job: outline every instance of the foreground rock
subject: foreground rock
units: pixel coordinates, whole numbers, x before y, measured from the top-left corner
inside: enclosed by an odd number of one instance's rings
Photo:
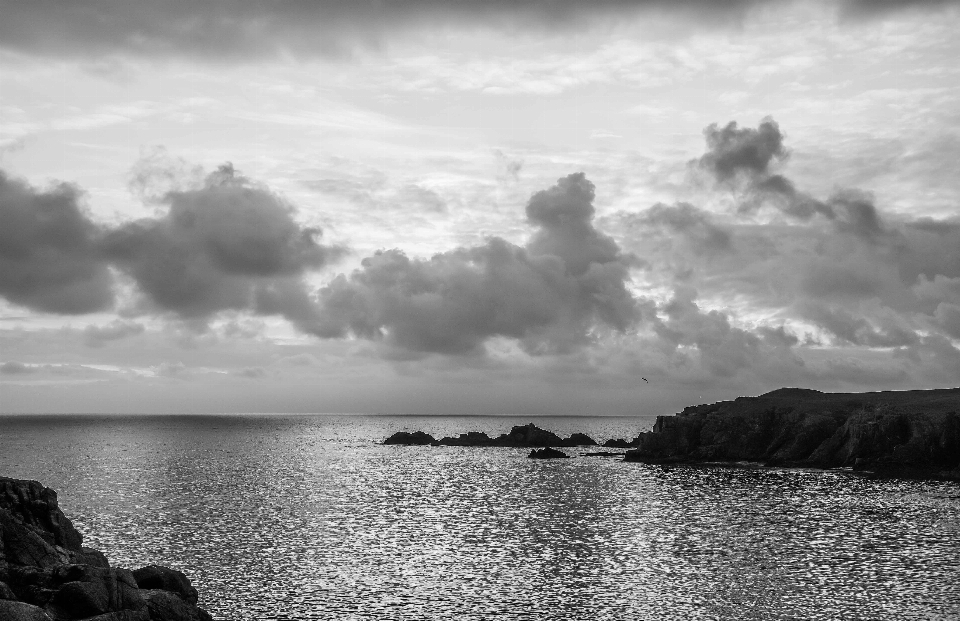
[[[541,449],[534,449],[529,453],[528,458],[537,459],[545,459],[568,458],[570,457],[562,451],[549,447]]]
[[[212,617],[197,606],[197,593],[183,573],[166,567],[150,566],[134,571],[111,567],[103,553],[82,546],[82,537],[58,506],[56,493],[37,482],[0,477],[0,621],[212,621]]]
[[[588,446],[597,446],[596,442],[586,434],[576,433],[565,439],[564,439],[531,423],[523,426],[514,426],[509,433],[493,438],[482,432],[468,432],[455,437],[445,437],[439,440],[421,431],[413,432],[397,432],[385,440],[383,444],[451,446],[488,447],[508,447],[525,448],[559,446],[565,447]]]
[[[827,468],[849,467],[894,475],[960,479],[960,389],[865,393],[825,393],[803,389],[782,389],[757,397],[741,397],[733,401],[687,407],[679,415],[658,417],[652,432],[640,434],[634,441],[635,449],[626,452],[624,460],[654,463],[691,463],[753,461],[767,464]]]

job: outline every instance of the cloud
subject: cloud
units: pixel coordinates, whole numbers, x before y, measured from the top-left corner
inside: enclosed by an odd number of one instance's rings
[[[187,378],[190,374],[190,369],[181,362],[177,361],[175,362],[164,362],[158,365],[154,370],[156,375],[160,377],[179,378]]]
[[[319,291],[320,322],[313,331],[326,339],[352,334],[363,339],[383,340],[396,347],[417,352],[468,354],[482,352],[485,340],[497,336],[517,339],[530,354],[565,351],[587,343],[592,328],[599,325],[623,332],[640,318],[640,304],[627,290],[629,260],[610,237],[597,230],[592,224],[594,187],[581,172],[560,179],[556,185],[533,195],[526,206],[527,221],[536,228],[530,240],[523,248],[496,237],[481,245],[455,249],[424,260],[409,257],[399,250],[382,251],[363,260],[361,268],[348,276],[341,275]]]
[[[29,366],[19,362],[13,361],[9,361],[4,363],[0,364],[0,374],[9,375],[18,375],[31,373],[35,371],[34,367]]]
[[[287,0],[267,4],[258,0],[174,0],[158,4],[142,0],[96,0],[79,3],[62,0],[31,2],[0,0],[0,39],[4,48],[44,55],[107,57],[117,54],[222,58],[252,58],[348,54],[358,45],[375,48],[393,33],[450,24],[529,33],[532,29],[568,31],[641,14],[666,14],[711,27],[738,22],[750,8],[761,3],[756,0],[599,0],[587,3],[576,0],[492,0],[480,3],[467,0],[395,0],[385,3],[362,0]],[[956,3],[948,0],[883,0],[847,0],[839,4],[841,15],[857,16],[881,14],[903,7],[933,7]]]
[[[259,288],[278,287],[282,280],[284,291],[293,291],[303,273],[323,267],[343,254],[342,247],[320,245],[321,229],[300,226],[293,218],[294,209],[280,196],[238,174],[229,163],[208,176],[201,188],[168,192],[161,200],[168,208],[166,215],[125,224],[110,231],[103,240],[104,251],[111,261],[132,278],[155,306],[185,318],[202,318],[224,309],[253,309]]]
[[[80,314],[110,308],[113,303],[112,280],[106,264],[99,252],[98,244],[104,230],[93,222],[80,206],[81,191],[74,185],[63,183],[55,184],[45,190],[38,189],[21,180],[14,179],[0,170],[0,295],[12,302],[34,310],[65,314]]]
[[[265,370],[261,367],[247,367],[235,372],[237,376],[249,379],[259,379],[265,377],[267,374]]]
[[[733,326],[727,313],[714,310],[703,312],[696,303],[697,291],[689,287],[678,287],[670,300],[659,309],[665,318],[657,320],[654,328],[662,343],[666,344],[678,353],[681,346],[695,346],[699,364],[714,377],[732,377],[742,370],[750,370],[762,374],[776,368],[782,373],[801,370],[805,363],[790,349],[799,342],[795,336],[785,331],[783,327],[762,327],[755,332]]]
[[[119,52],[145,55],[235,57],[330,54],[342,54],[358,42],[375,45],[385,34],[412,27],[441,23],[498,28],[576,28],[614,13],[619,15],[636,13],[642,10],[667,10],[704,19],[738,18],[755,0],[596,0],[587,5],[577,0],[492,0],[484,3],[465,0],[397,0],[387,3],[347,0],[288,0],[269,4],[254,0],[209,0],[201,3],[177,0],[159,5],[147,1],[99,0],[78,4],[62,0],[23,3],[16,0],[3,0],[0,5],[4,19],[0,24],[0,40],[6,48],[45,54],[65,54],[108,55]]]
[[[135,322],[120,319],[116,319],[104,326],[88,325],[83,332],[85,344],[91,347],[101,347],[108,342],[122,339],[143,333],[145,329],[143,325]]]
[[[715,223],[712,215],[688,203],[681,202],[674,205],[658,203],[640,214],[618,214],[625,226],[641,226],[659,230],[669,236],[681,236],[690,242],[690,251],[696,254],[709,254],[729,252],[733,250],[731,231]]]
[[[941,359],[952,346],[948,338],[956,338],[956,309],[960,291],[960,220],[916,219],[882,212],[872,194],[852,188],[839,188],[822,201],[796,188],[795,183],[772,167],[785,163],[787,153],[779,127],[768,117],[755,129],[712,125],[706,130],[707,152],[695,165],[713,176],[719,189],[730,190],[737,202],[733,225],[738,244],[722,261],[700,262],[693,280],[713,296],[734,290],[756,313],[774,314],[818,329],[833,345],[918,351],[916,360],[933,360],[930,348],[936,347]],[[772,208],[786,217],[772,222],[754,217],[760,210]],[[651,227],[665,218],[643,220]]]
[[[720,180],[727,180],[740,173],[766,176],[771,162],[785,160],[788,154],[783,145],[783,136],[777,123],[768,117],[761,122],[757,129],[738,127],[737,121],[732,121],[722,128],[713,123],[703,131],[709,149],[698,161],[699,166],[710,171]]]

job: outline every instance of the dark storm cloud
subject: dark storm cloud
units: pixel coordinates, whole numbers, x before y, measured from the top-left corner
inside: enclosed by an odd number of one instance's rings
[[[12,179],[0,170],[0,294],[9,301],[35,310],[63,314],[81,314],[109,308],[113,303],[110,274],[96,247],[102,231],[79,206],[80,192],[74,185],[60,183],[42,191],[21,180]]]
[[[342,249],[319,244],[320,229],[302,227],[294,221],[292,207],[279,196],[239,175],[227,164],[207,177],[202,188],[170,192],[161,200],[169,207],[166,215],[125,224],[109,232],[103,244],[106,255],[122,270],[131,276],[156,306],[187,318],[203,317],[222,310],[253,308],[257,288],[269,285],[274,279],[295,280],[307,270],[319,268],[342,255]]]
[[[383,339],[398,347],[412,351],[463,354],[481,352],[485,340],[496,335],[517,339],[528,352],[539,353],[568,350],[586,342],[593,326],[600,323],[621,332],[639,319],[639,304],[627,290],[628,262],[613,239],[597,230],[592,224],[594,187],[581,172],[560,179],[552,188],[533,194],[526,207],[527,220],[537,228],[525,248],[491,237],[485,244],[441,253],[426,260],[409,258],[400,250],[383,251],[363,260],[362,268],[347,276],[340,276],[320,291],[321,320],[315,332],[324,337],[341,337],[351,334],[364,339]]]
[[[757,129],[738,127],[737,122],[732,121],[722,128],[715,124],[708,126],[704,131],[708,151],[699,160],[699,165],[713,173],[719,180],[727,180],[739,173],[766,176],[770,165],[773,160],[781,161],[788,156],[783,144],[783,136],[777,123],[768,117],[762,121]]]
[[[840,307],[806,303],[800,305],[801,313],[804,318],[812,321],[841,341],[849,344],[883,348],[898,347],[916,344],[920,340],[917,334],[910,328],[901,324],[894,315],[889,314],[879,320],[877,326],[861,315],[855,315]]]
[[[834,222],[838,230],[866,239],[874,239],[886,232],[871,194],[853,189],[842,189],[825,201],[821,201],[797,189],[792,181],[783,175],[771,172],[771,166],[785,162],[789,154],[784,144],[784,136],[775,120],[767,116],[756,128],[739,127],[735,120],[722,127],[714,123],[703,130],[708,150],[697,162],[698,167],[708,172],[721,184],[732,184],[744,193],[740,210],[747,213],[755,211],[763,206],[772,206],[788,216],[801,220],[808,220],[818,214]]]
[[[357,44],[377,47],[384,36],[398,30],[458,23],[500,29],[581,29],[587,24],[612,17],[620,19],[642,12],[665,12],[712,27],[738,21],[759,0],[499,0],[390,0],[283,0],[269,3],[262,0],[166,0],[158,3],[147,0],[40,0],[34,1],[0,0],[0,46],[42,54],[73,54],[100,55],[116,53],[155,55],[230,57],[342,54]],[[884,14],[902,7],[934,7],[957,3],[951,0],[847,0],[839,5],[842,14],[856,16]]]
[[[277,56],[288,54],[338,54],[356,43],[376,45],[380,37],[395,30],[422,25],[458,23],[497,28],[582,28],[584,23],[612,14],[622,15],[645,10],[664,10],[711,22],[738,18],[756,0],[597,0],[587,3],[577,0],[397,0],[283,0],[275,3],[258,0],[166,0],[158,3],[145,0],[42,0],[34,2],[0,0],[0,39],[3,47],[41,53],[64,54],[68,53],[107,54],[118,52],[151,55],[193,55],[222,57]]]

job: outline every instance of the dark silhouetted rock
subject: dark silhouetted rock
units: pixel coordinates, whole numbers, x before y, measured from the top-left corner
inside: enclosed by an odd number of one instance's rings
[[[493,441],[486,433],[480,432],[468,432],[455,437],[445,437],[438,441],[436,441],[432,444],[439,446],[464,446],[468,447],[487,446],[494,446]]]
[[[84,619],[83,621],[155,621],[158,619],[163,619],[163,621],[172,621],[162,617],[152,617],[147,609],[138,611],[130,611],[126,610],[111,612]]]
[[[598,443],[589,436],[582,433],[573,433],[570,437],[562,441],[561,446],[567,447],[586,446],[596,446]]]
[[[56,493],[36,482],[0,477],[0,621],[181,621],[212,621],[209,615],[196,606],[197,594],[184,574],[175,570],[157,566],[149,566],[140,571],[145,582],[163,591],[141,590],[133,571],[111,567],[103,553],[81,546],[82,538],[58,507]],[[144,593],[163,592],[183,603],[175,608],[176,616],[164,616],[169,608],[158,604],[156,613],[150,608]]]
[[[594,452],[582,453],[581,456],[588,457],[610,457],[623,456],[626,454],[623,452],[615,452],[602,451],[598,452]]]
[[[167,591],[175,594],[188,603],[196,604],[198,600],[198,593],[183,572],[161,566],[151,565],[134,571],[133,575],[138,586],[142,589]]]
[[[10,587],[4,582],[0,581],[0,600],[16,600],[17,598]]]
[[[397,432],[385,440],[382,444],[389,445],[429,445],[437,442],[431,435],[421,431],[414,432]]]
[[[523,448],[557,446],[569,447],[584,446],[597,446],[596,441],[586,434],[574,433],[566,439],[530,423],[522,426],[514,426],[509,433],[492,438],[483,432],[467,432],[454,437],[449,436],[436,440],[431,436],[421,431],[412,432],[397,432],[385,440],[383,444],[421,445],[475,447],[508,447]]]
[[[14,518],[49,544],[77,552],[81,550],[81,535],[58,507],[56,492],[35,481],[18,480],[0,477],[0,508],[9,511]]]
[[[0,600],[0,620],[5,621],[52,621],[52,619],[42,608],[22,602],[9,600]]]
[[[544,447],[560,445],[564,442],[560,437],[553,433],[542,429],[532,423],[522,426],[514,426],[508,434],[504,434],[498,437],[494,442],[494,446],[525,447]]]
[[[81,565],[68,565],[58,567],[52,572],[49,584],[56,589],[47,607],[57,618],[84,618],[109,612],[126,610],[133,611],[142,610],[146,604],[141,595],[132,572],[128,570]]]
[[[652,431],[638,436],[635,449],[628,451],[624,460],[656,463],[687,463],[752,461],[772,465],[788,465],[827,468],[846,467],[895,475],[960,479],[960,389],[865,393],[823,393],[807,389],[785,388],[757,397],[741,397],[733,401],[688,407],[676,416],[659,416]]]
[[[204,621],[205,617],[201,616],[200,611],[173,592],[166,590],[145,590],[144,593],[151,619],[163,619],[167,621]]]
[[[568,458],[568,455],[561,451],[550,447],[547,447],[542,449],[534,449],[529,453],[528,457],[534,459],[545,459],[564,458]]]
[[[633,447],[633,443],[623,439],[609,439],[602,444],[603,447],[608,448],[616,448],[625,449]]]

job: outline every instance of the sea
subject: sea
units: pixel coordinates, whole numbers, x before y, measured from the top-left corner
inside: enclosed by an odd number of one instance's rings
[[[181,416],[22,415],[0,417],[0,475],[37,480],[57,491],[60,505],[83,535],[85,545],[102,550],[115,566],[133,569],[149,564],[169,565],[186,573],[200,592],[200,604],[219,620],[551,620],[829,619],[858,620],[960,620],[960,483],[875,478],[854,472],[752,467],[667,467],[623,462],[620,458],[582,456],[588,449],[567,449],[570,460],[532,460],[523,449],[383,446],[382,441],[396,431],[424,430],[437,437],[479,430],[495,436],[528,421],[564,436],[579,430],[598,440],[629,438],[652,427],[652,418],[299,415],[293,414]]]

